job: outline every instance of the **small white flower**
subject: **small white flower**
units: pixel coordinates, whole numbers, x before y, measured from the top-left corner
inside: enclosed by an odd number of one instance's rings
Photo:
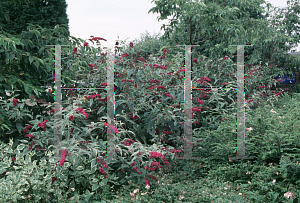
[[[274,113],[278,113],[272,109],[270,112]]]
[[[254,130],[253,129],[252,127],[248,128],[245,127],[245,130],[250,131],[250,132]]]
[[[71,188],[72,191],[75,191],[75,188]]]
[[[181,200],[185,197],[183,196],[181,196],[180,195],[179,200]]]
[[[290,198],[290,197],[293,198],[294,194],[292,192],[288,192],[284,194],[285,197]]]
[[[227,187],[224,187],[225,190],[227,190]]]
[[[275,184],[276,183],[276,179],[273,179],[273,182],[271,183]]]
[[[250,180],[249,182],[248,180],[248,184],[251,184]]]
[[[239,195],[242,195],[242,193],[239,193]]]
[[[140,191],[138,190],[140,189],[137,189],[133,191],[134,194]]]
[[[150,185],[146,185],[147,186],[145,187],[148,191],[150,189]]]
[[[146,195],[147,193],[146,191],[145,193],[141,193],[141,195]]]

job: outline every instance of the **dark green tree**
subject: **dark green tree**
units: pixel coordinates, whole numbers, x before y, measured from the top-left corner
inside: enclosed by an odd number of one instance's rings
[[[294,3],[287,2],[292,5],[286,11],[279,9],[271,20],[266,19],[271,13],[272,9],[275,10],[273,6],[268,3],[266,7],[261,6],[266,2],[263,0],[246,1],[242,0],[237,1],[219,0],[194,1],[188,0],[177,0],[171,1],[163,0],[155,1],[156,6],[150,9],[149,12],[161,14],[157,20],[164,20],[173,15],[173,19],[170,20],[170,24],[166,26],[165,24],[161,27],[165,32],[161,39],[167,41],[168,45],[183,44],[197,44],[201,46],[194,49],[198,51],[203,55],[212,58],[236,55],[236,47],[228,47],[232,44],[254,44],[254,46],[245,48],[245,63],[252,64],[258,63],[262,60],[262,65],[269,61],[277,61],[272,64],[282,67],[289,66],[291,67],[299,66],[299,62],[293,57],[286,53],[299,42],[299,35],[297,31],[299,28],[295,26],[300,19],[296,16],[300,12],[298,1]],[[284,27],[279,28],[280,24]]]
[[[21,3],[15,4],[11,1],[0,1],[0,8],[6,12],[8,11],[8,15],[5,15],[5,19],[0,19],[1,26],[4,31],[13,35],[18,35],[27,30],[27,23],[31,23],[35,25],[39,25],[44,28],[52,29],[58,24],[64,24],[68,25],[69,23],[68,17],[66,11],[67,5],[65,0],[32,0],[26,1]],[[67,38],[70,34],[68,26],[67,27],[68,32],[65,34]]]
[[[9,0],[0,2],[0,16],[3,15],[2,20],[0,17],[0,28],[4,31],[13,35],[21,35],[22,32],[27,30],[27,23],[31,23],[34,25],[38,25],[44,28],[52,29],[58,24],[66,25],[67,32],[62,34],[62,36],[67,38],[70,34],[68,26],[69,21],[67,17],[66,10],[67,5],[65,0],[51,0],[47,1],[43,0],[23,0],[19,1],[15,0]],[[38,53],[37,47],[35,47],[31,53]],[[48,85],[48,83],[43,83],[43,85]]]
[[[0,19],[3,20],[9,20],[9,11],[5,10],[3,9],[5,8],[0,7]],[[27,3],[27,0],[6,0],[6,1],[14,4],[15,7],[17,5],[15,4]],[[3,2],[5,2],[5,0],[0,1]],[[1,24],[0,26],[1,28]]]

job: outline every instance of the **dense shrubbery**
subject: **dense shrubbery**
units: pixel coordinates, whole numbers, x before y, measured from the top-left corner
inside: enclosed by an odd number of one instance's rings
[[[18,137],[10,141],[9,145],[2,143],[2,169],[1,198],[5,201],[20,201],[21,196],[25,197],[30,195],[32,201],[40,200],[45,201],[62,201],[74,197],[74,201],[79,201],[98,198],[111,199],[115,193],[109,190],[122,191],[131,181],[135,187],[143,188],[149,183],[151,188],[148,192],[149,197],[155,193],[157,198],[162,198],[156,191],[162,187],[155,182],[160,180],[155,177],[161,165],[167,174],[185,173],[184,179],[198,177],[218,177],[220,180],[244,184],[252,178],[246,176],[241,169],[236,169],[237,173],[232,174],[233,167],[242,167],[246,161],[234,161],[242,163],[237,165],[228,162],[228,156],[234,156],[235,143],[234,122],[234,107],[231,111],[229,106],[236,105],[227,99],[227,108],[230,114],[220,113],[206,120],[195,116],[195,121],[199,121],[208,127],[212,119],[218,126],[214,131],[204,127],[204,132],[195,133],[192,141],[195,145],[194,156],[202,157],[199,169],[190,171],[190,167],[196,167],[190,160],[173,160],[175,148],[179,153],[182,149],[183,139],[182,134],[183,108],[178,104],[182,103],[183,89],[183,73],[171,64],[166,72],[173,70],[172,76],[163,75],[164,70],[157,69],[157,73],[143,74],[143,70],[150,69],[151,65],[138,69],[136,76],[140,82],[151,81],[161,81],[154,90],[149,90],[142,96],[137,86],[124,85],[126,77],[116,77],[116,81],[122,81],[116,86],[118,90],[116,97],[120,95],[122,99],[116,99],[116,126],[118,130],[116,142],[117,156],[125,158],[120,160],[105,162],[101,157],[105,152],[105,115],[106,95],[100,95],[87,91],[88,96],[76,98],[71,96],[68,100],[73,100],[74,106],[66,105],[62,112],[63,118],[62,123],[64,135],[62,144],[66,150],[60,161],[53,158],[53,114],[55,110],[52,105],[48,109],[50,115],[30,117],[24,126],[21,126],[21,132]],[[246,126],[253,126],[254,130],[246,133],[246,149],[248,155],[257,157],[251,163],[253,164],[243,169],[257,173],[262,171],[254,171],[256,164],[269,163],[275,163],[282,159],[280,155],[281,151],[277,151],[279,142],[274,149],[274,154],[267,155],[269,144],[277,139],[276,135],[260,142],[263,130],[258,130],[254,127],[259,125],[246,120]],[[3,101],[12,119],[21,120],[25,118],[24,102],[11,98],[9,102]],[[220,103],[213,103],[211,97],[217,98],[233,96],[228,94],[213,92],[213,96],[200,99],[204,106],[208,105],[212,109],[219,107]],[[295,164],[289,164],[288,168],[281,169],[297,188],[297,182],[293,173]],[[173,84],[168,87],[169,95],[159,95],[168,83]],[[202,75],[206,75],[209,80],[210,75],[200,72],[193,76],[195,82]],[[169,142],[173,144],[174,153],[167,153],[166,148],[170,148]],[[128,78],[133,71],[127,68],[127,72],[123,72]],[[173,180],[181,182],[184,180],[179,176],[175,176]],[[127,50],[127,54],[135,56],[134,50]],[[172,60],[172,64],[179,62],[180,56]],[[229,64],[225,62],[223,70],[225,74]],[[256,116],[253,110],[246,118]],[[170,122],[179,128],[170,129]],[[137,111],[136,115],[130,113],[131,109]],[[171,195],[179,192],[175,187]],[[153,65],[152,69],[165,66]],[[172,117],[172,113],[179,112],[176,117]],[[100,82],[107,75],[103,73],[103,77],[99,78]],[[122,104],[130,106],[119,108]],[[121,73],[122,69],[119,67],[117,72]],[[126,57],[121,57],[120,64]],[[226,163],[227,172],[223,170]],[[16,186],[18,191],[11,189]],[[142,83],[142,89],[147,86]],[[149,133],[154,139],[149,139]],[[279,160],[269,160],[275,157]],[[173,93],[171,87],[176,88]],[[149,87],[154,87],[150,82]],[[266,119],[271,117],[266,114]],[[172,81],[172,77],[178,78]],[[127,196],[131,195],[128,190]],[[203,66],[199,62],[198,66]],[[148,132],[146,128],[151,128]],[[153,165],[157,165],[157,170]],[[74,191],[69,189],[74,187]],[[201,58],[196,59],[200,62]]]
[[[1,146],[1,170],[0,201],[18,201],[30,195],[30,200],[48,202],[66,201],[72,198],[76,201],[87,201],[103,199],[112,199],[116,192],[124,192],[127,197],[132,198],[130,193],[137,187],[148,192],[148,201],[150,197],[174,201],[178,199],[179,186],[170,191],[169,197],[164,197],[161,181],[165,173],[173,176],[176,183],[199,177],[210,177],[213,183],[218,176],[219,181],[230,182],[234,185],[260,181],[258,177],[247,177],[250,170],[255,174],[266,173],[265,178],[276,177],[268,172],[269,169],[256,169],[256,167],[271,163],[278,164],[278,168],[285,176],[277,178],[277,183],[282,180],[285,184],[285,190],[274,187],[282,199],[283,192],[287,192],[298,187],[295,159],[290,162],[282,155],[296,158],[297,151],[283,151],[297,148],[296,142],[298,134],[294,134],[287,145],[288,136],[282,131],[273,132],[270,128],[282,129],[279,123],[274,123],[270,112],[262,114],[264,127],[261,120],[255,120],[262,111],[253,107],[265,104],[268,111],[272,103],[278,106],[277,101],[286,101],[287,98],[276,99],[280,94],[279,92],[264,104],[265,98],[260,98],[260,91],[250,89],[255,84],[272,84],[273,80],[265,74],[271,67],[252,70],[252,66],[246,66],[246,83],[246,118],[254,118],[246,121],[246,127],[251,126],[251,132],[246,131],[246,156],[256,156],[251,165],[244,160],[228,163],[228,156],[235,156],[235,110],[236,102],[233,98],[237,95],[234,91],[220,90],[198,94],[193,92],[194,104],[194,137],[191,141],[194,149],[193,155],[201,158],[195,170],[195,164],[189,160],[174,160],[174,156],[182,156],[184,111],[183,100],[184,86],[183,53],[169,57],[167,49],[162,49],[155,60],[152,54],[147,61],[140,57],[138,51],[131,42],[128,48],[121,49],[124,53],[115,58],[116,136],[115,142],[117,155],[121,159],[105,161],[106,121],[106,106],[107,98],[105,93],[90,91],[83,91],[64,93],[63,100],[68,102],[62,111],[63,151],[61,159],[53,158],[54,113],[53,104],[39,110],[27,106],[28,99],[16,99],[18,92],[7,100],[2,100],[2,107],[7,109],[6,113],[10,122],[18,129],[13,129],[14,136],[5,133],[5,138],[10,138],[10,142],[3,142]],[[217,86],[232,87],[236,84],[234,75],[236,66],[229,57],[224,56],[219,59],[210,59],[191,53],[195,70],[192,77],[196,87],[203,87],[203,84]],[[67,62],[81,64],[71,68],[75,75],[83,74],[88,77],[82,80],[84,86],[105,85],[107,59],[104,53],[99,60],[87,55],[86,50],[94,51],[96,50],[71,48],[62,48]],[[260,79],[252,76],[253,71],[259,71],[265,78]],[[293,119],[284,123],[284,130],[288,130],[294,121]],[[263,197],[268,191],[256,195],[263,201],[267,201],[269,197]],[[229,198],[243,199],[238,193]],[[208,107],[211,109],[202,111],[199,107]],[[260,191],[262,186],[256,186],[254,191]],[[94,73],[99,73],[100,77],[93,78]],[[193,200],[200,201],[200,197],[196,195]],[[201,197],[203,202],[209,197]],[[287,165],[279,164],[287,161]],[[271,135],[265,138],[263,134]],[[290,187],[289,182],[295,185]],[[37,114],[45,111],[45,114]],[[85,65],[90,67],[81,68]],[[271,94],[269,90],[265,92]]]

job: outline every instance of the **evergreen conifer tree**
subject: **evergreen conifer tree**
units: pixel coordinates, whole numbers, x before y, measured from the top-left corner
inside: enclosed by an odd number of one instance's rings
[[[24,0],[15,4],[13,0],[0,1],[0,7],[1,9],[0,14],[2,14],[0,20],[0,26],[4,31],[9,33],[13,35],[18,35],[27,30],[27,23],[31,23],[35,25],[39,25],[43,28],[53,29],[57,24],[61,25],[63,24],[67,25],[68,33],[64,33],[67,38],[70,34],[68,26],[69,20],[66,11],[67,5],[65,0]]]

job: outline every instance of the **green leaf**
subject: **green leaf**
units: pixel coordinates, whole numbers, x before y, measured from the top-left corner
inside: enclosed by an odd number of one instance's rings
[[[3,169],[9,168],[9,165],[5,163],[0,163],[0,168]]]
[[[42,171],[40,168],[37,168],[37,171],[39,175],[44,175],[43,169]]]
[[[26,146],[23,144],[21,144],[17,146],[17,150],[20,151]]]
[[[99,114],[107,107],[105,106],[101,106],[97,113],[98,114]]]
[[[84,170],[84,167],[83,166],[79,166],[75,169],[78,170]]]
[[[129,79],[132,74],[134,70],[135,69],[131,69],[127,71],[127,76]]]
[[[29,96],[31,92],[30,93],[30,88],[28,84],[26,83],[24,83],[24,87],[25,91]]]
[[[39,165],[45,165],[47,162],[45,158],[43,157],[39,163]]]
[[[7,49],[7,46],[8,42],[4,41],[3,44],[4,49]]]
[[[147,132],[148,134],[153,126],[154,126],[155,118],[150,119],[152,118],[148,119],[148,123],[147,121],[148,125],[147,128]],[[149,121],[150,121],[150,122],[149,123]]]
[[[107,178],[105,179],[104,179],[100,182],[100,186],[105,186],[107,184],[108,180]]]
[[[39,68],[40,63],[39,60],[35,60],[35,62],[34,63],[37,68]]]
[[[133,77],[136,83],[138,84],[139,88],[141,88],[141,85],[138,78],[137,79],[136,75],[133,75]]]
[[[41,33],[37,30],[34,30],[34,32],[37,38],[41,37]]]
[[[20,122],[17,122],[16,125],[17,128],[19,133],[21,134],[21,128],[22,126]]]
[[[44,54],[45,47],[41,47],[38,52],[41,56],[43,52]]]
[[[25,157],[25,163],[27,164],[31,164],[31,158],[28,153]]]
[[[34,60],[32,56],[29,56],[29,61],[31,65],[33,61]]]
[[[99,188],[100,185],[97,183],[92,186],[92,191],[94,191]]]
[[[4,43],[4,38],[1,37],[0,40],[0,45],[1,47]]]
[[[10,53],[9,59],[12,60],[15,58],[15,54],[13,52],[11,55]]]

